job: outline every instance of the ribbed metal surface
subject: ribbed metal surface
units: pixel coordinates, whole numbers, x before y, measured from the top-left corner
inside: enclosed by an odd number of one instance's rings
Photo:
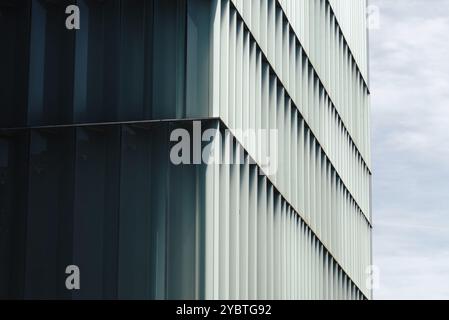
[[[352,52],[355,60],[356,60],[364,79],[368,80],[368,61],[367,28],[367,0],[328,0],[333,10],[339,25]]]
[[[206,233],[206,266],[206,294],[207,298],[233,299],[349,299],[369,297],[370,293],[365,286],[366,275],[365,270],[370,263],[370,229],[363,217],[344,195],[329,167],[310,171],[320,177],[334,179],[328,190],[324,184],[310,184],[309,191],[305,193],[305,202],[321,208],[320,212],[308,211],[310,215],[306,218],[298,212],[272,182],[251,159],[250,155],[245,152],[244,163],[240,164],[241,147],[231,134],[225,132],[222,125],[220,146],[222,163],[238,163],[234,164],[209,165],[206,170],[206,215],[205,219]],[[311,216],[315,216],[313,222],[309,221]]]
[[[0,280],[9,282],[0,295],[10,297],[115,298],[350,299],[371,298],[366,271],[371,262],[371,241],[369,109],[369,92],[363,78],[366,73],[366,40],[361,33],[365,27],[363,1],[291,0],[231,0],[77,1],[83,13],[82,29],[74,33],[58,27],[64,20],[63,3],[20,0],[1,22],[13,35],[2,33],[12,44],[2,55],[9,66],[1,78],[3,86],[0,126],[22,130],[0,130],[1,210],[5,212],[1,227],[16,233],[2,233]],[[213,138],[222,161],[243,154],[242,163],[179,165],[171,163],[169,133],[182,126],[191,130],[193,118],[203,118],[203,129],[217,128]],[[62,287],[58,269],[72,263],[81,265],[91,284],[73,295]],[[21,64],[20,71],[15,83],[7,80]],[[260,130],[266,133],[259,141],[252,138]],[[266,159],[274,160],[274,167],[266,166]],[[30,28],[18,27],[19,20]]]
[[[279,136],[277,141],[279,170],[269,178],[282,195],[310,226],[357,285],[365,288],[366,270],[371,261],[370,234],[370,172],[367,160],[369,156],[369,103],[368,93],[354,63],[346,56],[339,56],[322,49],[325,45],[336,48],[336,52],[349,53],[342,40],[342,34],[335,31],[337,42],[317,42],[312,39],[322,39],[308,23],[326,26],[325,20],[308,20],[303,27],[312,33],[308,36],[309,48],[304,48],[282,6],[275,1],[233,1],[223,0],[214,2],[214,36],[213,59],[214,114],[221,117],[230,128],[257,130],[278,130]],[[258,145],[235,130],[235,135],[259,165],[266,159],[270,144],[267,139]],[[334,78],[333,92],[340,95],[340,103],[334,103],[327,86],[320,74],[326,67],[321,60],[311,61],[320,52],[329,56],[329,76]],[[314,4],[322,4],[330,15],[329,8],[324,1],[313,1]],[[298,6],[297,16],[308,15]],[[351,74],[358,80],[351,84]],[[315,62],[320,63],[318,72]]]
[[[259,1],[230,0],[241,14],[249,29],[284,84],[287,90],[293,93],[295,83],[290,83],[290,75],[292,63],[291,50],[295,43],[300,46],[307,57],[306,59],[313,69],[314,77],[319,78],[320,85],[324,87],[327,97],[331,100],[346,131],[350,136],[352,141],[359,151],[369,169],[371,161],[369,135],[369,108],[368,89],[364,83],[361,71],[359,70],[341,29],[326,0],[275,0]],[[364,11],[359,11],[348,17],[353,25],[364,19]],[[357,27],[364,32],[366,40],[366,31],[365,24],[361,24]]]

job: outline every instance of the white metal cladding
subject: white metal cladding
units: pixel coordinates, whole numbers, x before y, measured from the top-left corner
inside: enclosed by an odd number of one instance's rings
[[[366,19],[367,13],[367,0],[328,0],[333,10],[339,24],[352,52],[355,59],[362,73],[363,76],[367,81],[368,77],[368,68],[367,23]]]
[[[215,59],[220,62],[214,65],[214,86],[218,87],[214,99],[218,115],[232,128],[255,129],[278,129],[280,134],[279,143],[281,159],[285,158],[283,151],[291,152],[292,148],[307,148],[308,144],[316,147],[318,155],[325,155],[325,160],[329,162],[353,200],[369,220],[370,216],[369,196],[370,182],[370,171],[335,109],[298,42],[294,41],[294,34],[281,31],[288,30],[288,26],[283,27],[279,19],[278,35],[274,37],[277,52],[274,57],[280,59],[279,70],[285,70],[283,79],[258,44],[241,17],[229,1],[221,1],[218,11],[219,19],[216,34],[220,39]],[[284,192],[292,203],[300,205],[290,198],[291,171],[281,164],[280,171],[273,178],[278,188]],[[267,147],[257,150],[257,146],[242,138],[242,143],[256,160],[267,157],[263,154]],[[310,140],[304,147],[301,140],[293,145],[293,141],[297,141],[301,134]],[[365,130],[366,140],[370,139],[366,125]],[[290,37],[292,41],[281,41]],[[368,112],[365,118],[368,123]]]
[[[213,116],[220,117],[231,130],[252,158],[260,164],[266,157],[270,144],[267,140],[260,146],[242,136],[235,129],[279,129],[279,172],[269,177],[275,188],[317,236],[356,285],[370,298],[370,291],[365,287],[366,269],[371,262],[370,163],[369,120],[369,92],[327,2],[318,0],[294,2],[298,19],[297,26],[303,28],[303,37],[299,37],[286,14],[287,10],[276,0],[214,0],[212,7],[212,37],[211,68]],[[219,196],[227,192],[216,188],[222,184],[218,170],[209,183],[215,183],[214,213],[218,214],[220,206]],[[310,19],[310,5],[320,9],[322,4],[325,19]],[[220,267],[219,257],[215,257],[213,274],[217,274]],[[326,26],[326,37],[320,37],[317,31],[320,26]],[[214,297],[218,297],[222,287],[215,283],[213,289]],[[223,226],[215,219],[213,234]],[[318,43],[310,39],[328,39]],[[214,282],[223,280],[218,275]],[[224,284],[226,294],[228,285]]]
[[[220,143],[219,148],[222,161],[220,165],[210,165],[206,168],[205,209],[205,260],[206,280],[205,297],[213,299],[360,299],[371,296],[365,286],[366,276],[365,271],[370,262],[370,232],[365,220],[354,214],[354,206],[339,195],[342,191],[328,167],[321,171],[323,175],[333,179],[332,190],[325,191],[326,197],[317,202],[329,207],[321,212],[327,216],[320,216],[320,236],[316,235],[316,225],[312,227],[295,209],[256,164],[229,131],[225,131],[226,127],[219,123],[218,127],[221,134],[215,137]]]
[[[230,0],[242,17],[254,38],[288,91],[293,93],[298,86],[295,82],[291,83],[289,74],[295,58],[291,57],[290,51],[299,46],[307,62],[312,68],[312,79],[318,79],[318,83],[325,88],[326,96],[334,107],[341,122],[369,169],[371,162],[369,132],[369,105],[368,90],[361,72],[356,63],[338,23],[327,1],[323,0]]]

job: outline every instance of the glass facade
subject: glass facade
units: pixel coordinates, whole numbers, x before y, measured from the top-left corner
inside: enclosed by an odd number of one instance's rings
[[[170,131],[184,127],[191,131],[190,123],[166,122],[154,124],[91,126],[71,128],[52,128],[17,131],[1,138],[0,185],[1,234],[0,249],[0,296],[16,298],[52,298],[113,299],[117,298],[176,299],[199,297],[200,292],[197,272],[200,268],[201,246],[197,246],[201,232],[198,217],[204,205],[204,165],[176,166],[170,162]],[[81,270],[81,290],[71,292],[65,288],[65,267],[76,264]]]
[[[208,1],[158,0],[153,1],[135,0],[122,1],[118,0],[101,1],[95,0],[75,0],[80,9],[81,29],[76,31],[65,29],[65,8],[74,1],[0,1],[0,40],[5,44],[0,53],[1,70],[0,81],[2,104],[0,111],[0,127],[18,127],[100,122],[131,121],[207,116],[207,98],[197,86],[206,84],[208,73],[207,45],[208,41],[208,19],[200,12],[208,9]],[[186,89],[187,65],[190,65],[189,84]],[[187,38],[192,39],[187,47]],[[204,102],[200,106],[198,98]],[[187,15],[188,5],[191,11]],[[187,33],[187,25],[191,26]]]
[[[201,202],[196,200],[203,187],[199,182],[203,170],[201,166],[175,167],[169,161],[170,129],[180,123],[142,123],[148,120],[208,116],[207,97],[199,87],[208,79],[208,61],[205,52],[208,19],[202,14],[209,6],[208,1],[158,0],[113,0],[105,1],[89,0],[67,1],[23,0],[0,2],[0,66],[0,228],[0,298],[144,298],[151,299],[199,297],[200,291],[196,275],[199,256],[195,251],[198,231],[193,219]],[[65,286],[65,267],[73,263],[80,267],[82,290],[70,292]],[[74,3],[80,7],[81,29],[76,31],[65,29],[66,6]],[[187,47],[187,36],[193,39]],[[192,71],[187,75],[187,64]]]
[[[369,147],[369,91],[365,79],[363,33],[349,34],[338,25],[342,17],[358,25],[364,23],[364,7],[359,0],[346,0],[344,7],[327,0],[60,0],[0,0],[0,229],[0,298],[126,299],[370,299],[365,270],[371,262],[370,158]],[[242,154],[241,162],[213,164],[204,160],[199,164],[177,165],[169,158],[175,144],[172,133],[181,128],[199,140],[200,153],[211,141],[219,142],[220,160]],[[65,7],[74,4],[80,8],[80,30],[67,30]],[[71,264],[80,267],[80,290],[67,290],[65,269]],[[277,170],[269,175],[262,162],[272,148],[276,149]],[[267,134],[256,143],[242,132],[276,131],[275,141]],[[207,129],[217,129],[210,139],[200,140]],[[187,158],[194,160],[198,151],[193,144]],[[200,121],[202,130],[196,131],[195,120]],[[216,159],[207,153],[206,160]]]

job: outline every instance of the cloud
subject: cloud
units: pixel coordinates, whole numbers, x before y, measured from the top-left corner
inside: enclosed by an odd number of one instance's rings
[[[449,0],[371,0],[370,4],[380,8],[381,28],[370,32],[370,48],[372,108],[373,168],[374,263],[381,268],[381,288],[375,291],[375,299],[415,299],[426,298],[449,299],[449,191],[449,43],[446,38],[449,31]]]

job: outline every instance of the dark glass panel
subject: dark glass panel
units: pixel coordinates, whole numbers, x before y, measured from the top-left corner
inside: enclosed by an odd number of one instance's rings
[[[29,79],[28,110],[28,124],[34,126],[67,123],[73,121],[73,82],[74,60],[74,42],[75,32],[65,28],[66,17],[65,10],[68,5],[72,4],[70,0],[52,1],[37,0],[32,2],[31,9],[31,25]]]
[[[211,24],[210,19],[211,2],[208,0],[189,0],[187,14],[187,61],[186,66],[187,70],[186,75],[186,117],[191,118],[209,117],[209,92],[210,82],[209,78],[210,70],[210,28]]]
[[[72,255],[73,196],[74,178],[74,155],[75,151],[74,144],[75,140],[74,129],[31,131],[29,162],[29,186],[26,249],[26,263],[25,298],[70,298],[72,293],[65,288],[66,267],[73,264]]]
[[[154,55],[153,66],[154,64],[153,76],[155,80],[153,83],[153,118],[157,119],[161,118],[168,119],[172,119],[185,117],[185,59],[186,53],[186,0],[154,0]]]
[[[30,1],[22,0],[0,0],[0,41],[1,45],[0,56],[0,127],[17,127],[25,125],[26,121],[28,77],[30,14]]]
[[[26,212],[27,206],[28,142],[28,136],[27,132],[16,133],[9,136],[0,137],[0,298],[14,298],[18,299],[23,297],[25,266]]]
[[[74,128],[54,128],[19,131],[10,134],[2,133],[0,140],[0,226],[2,230],[0,248],[0,296],[5,297],[76,299],[122,298],[157,299],[191,299],[203,296],[204,246],[202,239],[204,232],[204,211],[205,165],[173,165],[170,161],[170,150],[174,143],[169,141],[172,130],[182,127],[193,137],[192,124],[187,122],[183,124],[156,123],[148,124],[88,126]],[[68,275],[64,272],[69,264],[80,267],[81,289],[70,291],[64,286]],[[204,125],[203,130],[210,126]]]
[[[151,114],[152,96],[153,33],[153,11],[154,1],[136,0],[130,0],[126,1],[122,1],[121,10],[121,52],[120,77],[121,83],[119,117],[122,120],[135,120],[150,119]]]
[[[164,128],[153,129],[124,126],[122,132],[122,153],[120,211],[119,280],[119,297],[124,299],[135,298],[142,298],[161,299],[165,297],[166,243],[167,179],[167,145],[163,142],[167,140],[167,134],[160,131]]]
[[[208,105],[208,93],[202,86],[208,84],[208,4],[203,1],[192,5],[192,45],[190,49],[191,69],[190,110],[186,111],[186,90],[185,86],[187,51],[186,45],[187,31],[187,0],[156,0],[152,1],[136,0],[80,0],[75,3],[80,7],[80,30],[68,30],[65,25],[68,14],[64,13],[67,6],[74,3],[68,0],[2,1],[0,3],[0,40],[9,45],[0,54],[0,60],[4,71],[0,77],[0,97],[3,103],[0,109],[0,125],[5,127],[30,125],[35,126],[77,123],[91,123],[200,116]]]
[[[93,0],[80,0],[79,4],[81,15],[81,28],[76,33],[76,43],[74,105],[75,122],[104,122],[116,120],[119,101],[119,92],[120,76],[119,72],[120,60],[119,40],[120,36],[120,0],[103,1]]]
[[[74,193],[73,240],[73,263],[80,268],[82,281],[81,289],[73,292],[73,297],[83,299],[116,298],[117,294],[118,208],[119,198],[120,126],[107,126],[101,127],[78,128],[76,132],[75,186]]]
[[[199,241],[198,221],[200,213],[198,207],[200,199],[197,197],[201,183],[198,177],[198,170],[202,165],[187,164],[173,165],[170,161],[168,183],[169,187],[168,200],[168,226],[167,267],[167,299],[192,299],[196,298],[197,282],[196,274],[197,270],[197,257],[196,245]],[[170,126],[170,133],[177,129],[186,129],[189,133],[191,150],[193,145],[193,139],[198,138],[193,135],[192,123],[181,126],[176,123]],[[166,143],[172,146],[175,142],[169,142],[168,138]]]

